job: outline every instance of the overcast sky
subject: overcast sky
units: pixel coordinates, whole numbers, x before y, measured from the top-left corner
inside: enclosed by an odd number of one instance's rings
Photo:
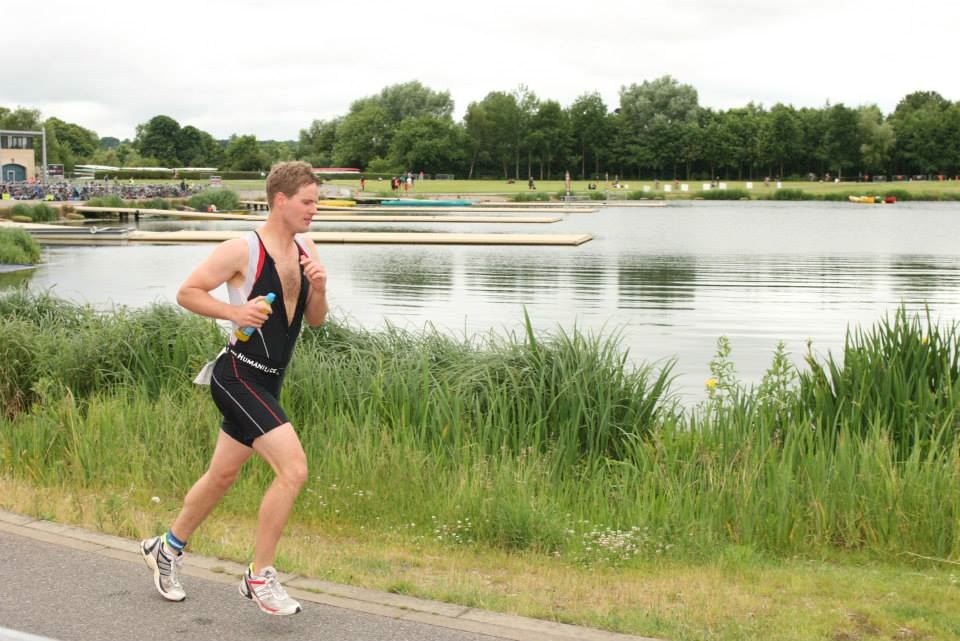
[[[888,114],[906,93],[933,89],[951,100],[960,100],[959,2],[955,0],[847,1],[672,0],[668,1],[585,0],[577,5],[559,0],[366,2],[171,0],[160,2],[45,0],[41,3],[5,2],[0,7],[0,106],[26,106],[93,129],[101,136],[133,138],[135,126],[160,113],[224,139],[232,134],[253,134],[262,139],[293,139],[314,120],[345,115],[352,100],[377,93],[385,86],[415,80],[436,91],[448,91],[455,103],[455,118],[461,118],[468,104],[495,90],[512,91],[522,82],[541,99],[554,99],[566,106],[582,93],[597,91],[612,110],[622,87],[668,75],[697,89],[701,106],[723,109],[758,102],[768,107],[780,102],[800,107],[842,102],[850,106],[875,103]]]

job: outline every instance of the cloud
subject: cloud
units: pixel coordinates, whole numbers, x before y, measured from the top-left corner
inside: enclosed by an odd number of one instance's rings
[[[960,17],[960,4],[928,0],[909,3],[811,0],[798,5],[754,0],[709,2],[690,0],[632,3],[620,0],[574,5],[538,0],[463,4],[425,0],[411,5],[380,1],[330,4],[283,0],[274,3],[172,0],[143,10],[138,4],[106,0],[96,5],[50,0],[43,4],[43,27],[4,30],[4,80],[0,85],[0,106],[25,105],[119,138],[133,137],[135,126],[160,113],[220,136],[251,133],[261,138],[292,139],[315,119],[329,119],[347,112],[352,101],[379,92],[384,86],[416,79],[436,91],[450,91],[459,118],[469,104],[496,90],[509,91],[524,83],[541,98],[568,104],[583,93],[598,91],[611,108],[616,106],[620,87],[668,74],[698,89],[701,105],[725,109],[753,102],[821,106],[828,100],[852,105],[875,103],[888,113],[906,93],[932,89],[953,100],[960,100],[960,79],[949,71],[955,57],[952,29]],[[25,4],[4,10],[12,24],[34,24]]]

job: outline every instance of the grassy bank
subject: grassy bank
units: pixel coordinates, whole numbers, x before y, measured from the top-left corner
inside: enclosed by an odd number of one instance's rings
[[[765,186],[762,180],[723,180],[727,190],[742,190],[752,199],[764,200],[773,199],[778,191],[801,190],[809,199],[846,200],[848,195],[897,195],[900,200],[960,201],[960,181],[911,181],[880,183],[793,181],[782,182],[782,188],[778,189],[774,180]],[[412,191],[395,193],[390,191],[388,181],[367,180],[365,192],[390,197],[445,196],[449,197],[476,196],[501,196],[512,199],[516,194],[526,194],[525,198],[534,200],[546,197],[556,200],[560,194],[565,194],[565,185],[563,180],[536,181],[537,190],[529,190],[525,180],[511,182],[501,179],[489,180],[426,180],[415,183]],[[686,200],[708,196],[710,192],[702,190],[705,180],[680,181],[676,187],[672,180],[663,180],[658,183],[648,180],[622,180],[623,189],[615,189],[601,181],[573,180],[570,188],[576,197],[584,199],[598,199],[604,196],[605,186],[611,200],[650,198]],[[265,180],[229,180],[222,183],[233,190],[247,192],[257,191],[264,198]],[[359,190],[359,179],[336,179],[327,182]],[[684,192],[678,187],[683,184],[688,184],[688,191]],[[597,185],[597,191],[588,188],[591,183]],[[671,192],[664,191],[669,184]]]
[[[335,324],[304,334],[285,386],[283,402],[295,420],[311,465],[310,481],[296,507],[280,563],[288,570],[485,607],[671,638],[827,639],[876,629],[875,638],[894,638],[905,629],[920,637],[946,638],[960,630],[960,596],[949,560],[959,556],[960,476],[955,425],[960,379],[957,329],[900,313],[864,331],[850,331],[843,356],[817,361],[798,373],[779,350],[760,386],[746,389],[735,380],[726,342],[720,339],[703,404],[682,409],[671,399],[669,365],[629,367],[616,339],[570,334],[479,337],[465,342],[434,333],[360,332]],[[205,470],[218,418],[207,391],[189,384],[193,374],[223,341],[216,326],[165,307],[101,315],[56,299],[20,291],[0,298],[6,340],[0,343],[0,460],[3,506],[139,537],[166,527],[189,485]],[[198,550],[243,560],[249,552],[248,521],[271,474],[265,465],[254,461],[194,542]]]

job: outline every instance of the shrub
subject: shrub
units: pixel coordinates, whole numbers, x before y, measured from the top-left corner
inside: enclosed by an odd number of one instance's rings
[[[545,192],[520,192],[513,195],[513,200],[516,202],[526,202],[549,201],[551,196]]]
[[[44,222],[56,220],[59,217],[58,210],[44,203],[32,205],[25,203],[18,203],[9,210],[10,217],[17,222]]]
[[[907,201],[914,200],[915,198],[914,194],[904,189],[889,189],[884,192],[884,197],[893,197],[900,201]]]
[[[0,264],[36,264],[40,258],[40,249],[38,245],[28,232],[21,229],[0,229]]]
[[[770,198],[773,200],[790,201],[815,200],[815,195],[801,189],[793,188],[787,188],[785,189],[778,189],[773,192]]]
[[[701,191],[699,196],[706,200],[750,200],[750,194],[746,189],[721,189]]]
[[[10,208],[10,214],[13,219],[20,218],[20,219],[29,218],[32,222],[32,214],[30,205],[23,203],[19,203]]]
[[[855,194],[848,192],[828,192],[819,195],[819,199],[826,201],[847,201],[851,195],[858,196],[866,195],[859,193]]]
[[[92,207],[125,207],[130,206],[123,199],[115,195],[109,195],[111,196],[96,197],[91,199],[86,202],[86,205]]]
[[[168,210],[172,208],[170,202],[162,198],[156,198],[148,200],[137,201],[134,206],[145,209],[155,209]]]
[[[194,209],[200,211],[206,211],[211,204],[215,205],[218,210],[223,211],[236,210],[240,208],[239,196],[234,192],[228,189],[209,189],[193,196],[188,200],[187,204]]]
[[[54,208],[44,203],[37,203],[31,209],[31,213],[32,219],[36,222],[45,222],[57,220],[59,217],[58,211]]]

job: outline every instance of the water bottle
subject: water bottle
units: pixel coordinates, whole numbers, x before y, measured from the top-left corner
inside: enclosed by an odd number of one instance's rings
[[[235,332],[236,339],[242,342],[247,342],[256,330],[254,327],[246,327],[242,328],[238,328]],[[266,304],[269,315],[272,304],[276,298],[275,294],[271,292],[265,296],[262,302]]]

